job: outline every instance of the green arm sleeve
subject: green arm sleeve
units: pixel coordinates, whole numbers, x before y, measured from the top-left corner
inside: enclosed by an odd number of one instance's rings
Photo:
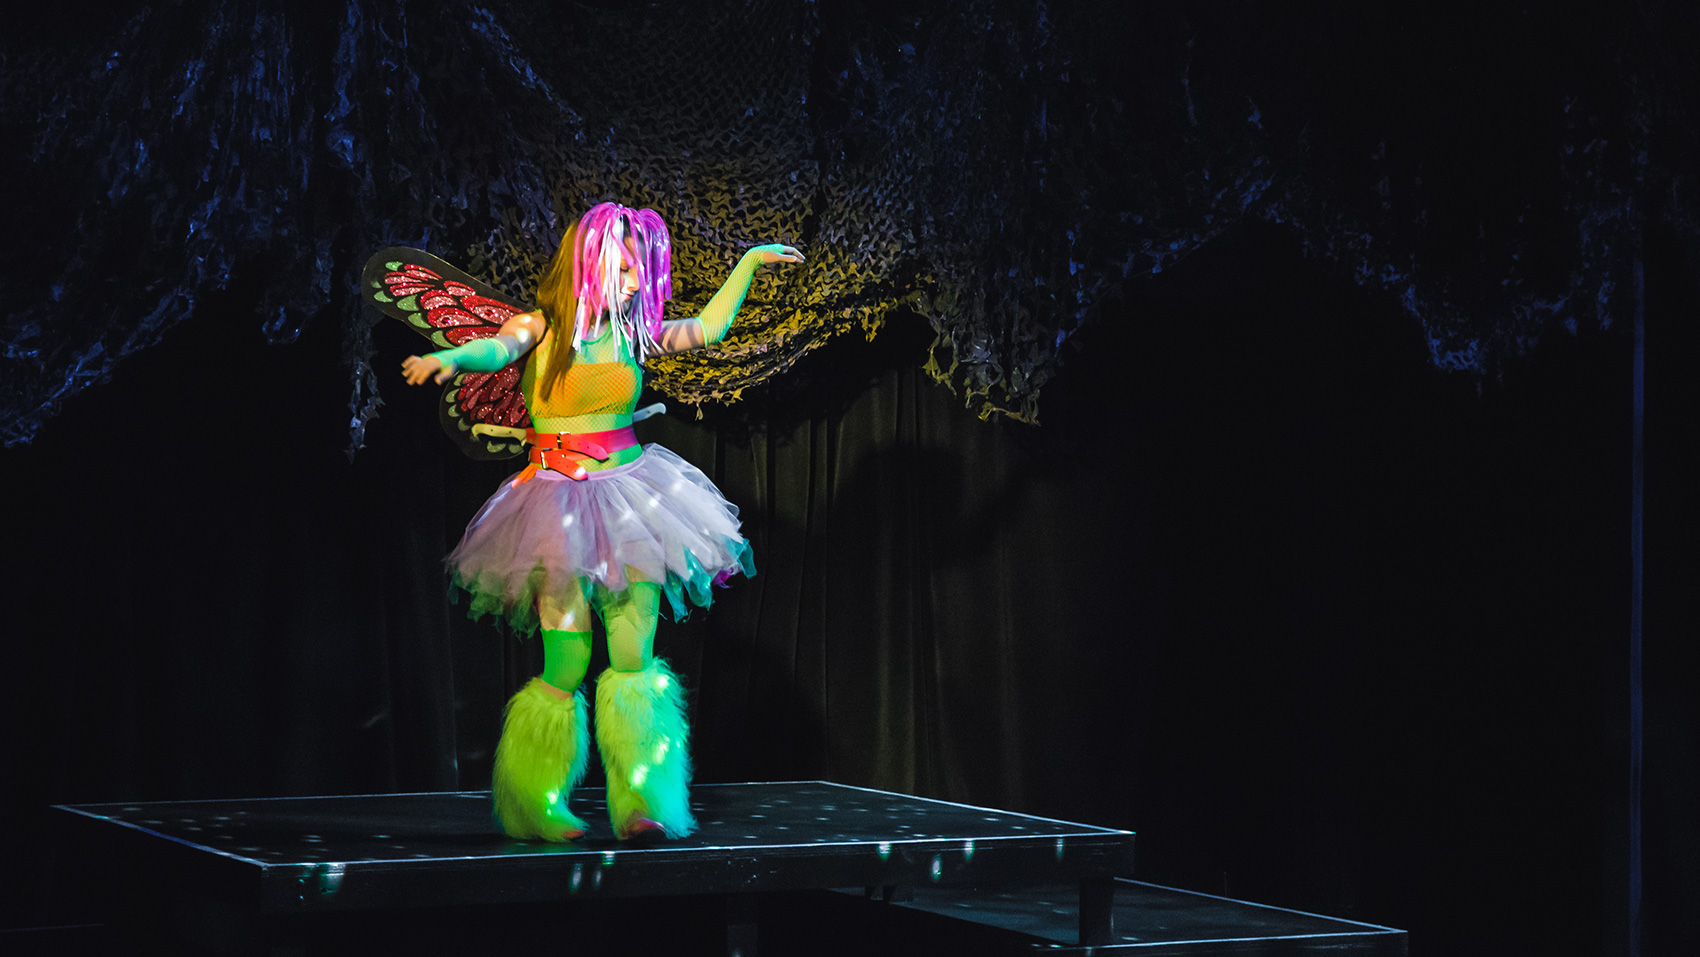
[[[504,334],[492,337],[474,340],[452,349],[430,353],[431,357],[437,358],[447,367],[452,366],[454,371],[497,372],[525,353],[519,339]]]
[[[698,318],[707,344],[718,343],[725,338],[746,296],[754,274],[760,263],[758,251],[752,250],[743,256],[726,281],[711,299]]]

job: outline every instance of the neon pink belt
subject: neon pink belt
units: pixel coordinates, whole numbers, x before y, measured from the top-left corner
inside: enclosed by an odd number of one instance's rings
[[[575,480],[583,480],[588,476],[587,461],[605,462],[612,454],[639,445],[633,427],[627,426],[619,429],[588,433],[540,433],[527,428],[526,441],[531,447],[529,451],[530,465],[515,478],[513,485],[523,484],[534,476],[539,468],[555,471]]]

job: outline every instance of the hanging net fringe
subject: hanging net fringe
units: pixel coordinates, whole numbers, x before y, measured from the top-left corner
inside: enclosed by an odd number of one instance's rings
[[[1693,185],[1658,165],[1695,144],[1683,92],[1696,88],[1684,46],[1693,24],[1654,6],[1635,27],[1654,44],[1644,60],[1600,72],[1632,80],[1534,104],[1556,132],[1495,195],[1511,199],[1448,214],[1431,144],[1394,141],[1376,130],[1421,122],[1344,107],[1331,127],[1298,68],[1327,61],[1317,25],[1252,6],[1215,17],[1118,2],[924,2],[884,8],[769,0],[738,8],[675,0],[644,5],[438,4],[348,0],[334,22],[281,0],[162,5],[51,47],[15,38],[0,41],[0,121],[20,145],[7,170],[32,215],[7,238],[4,442],[27,441],[62,402],[152,344],[220,289],[256,290],[259,328],[271,342],[288,343],[319,316],[343,325],[352,453],[380,404],[371,325],[353,283],[367,254],[388,245],[422,246],[517,296],[528,297],[568,222],[603,200],[660,210],[673,233],[674,318],[700,310],[747,246],[784,241],[806,249],[805,265],[760,271],[731,337],[715,349],[653,361],[650,383],[682,403],[734,402],[835,336],[874,336],[891,321],[927,322],[935,335],[925,369],[979,414],[1037,422],[1040,390],[1058,373],[1066,342],[1135,275],[1158,273],[1247,217],[1288,225],[1317,262],[1396,299],[1423,328],[1435,364],[1480,373],[1523,351],[1553,324],[1611,323],[1653,194],[1680,239],[1695,239]],[[1659,129],[1690,132],[1661,145]]]

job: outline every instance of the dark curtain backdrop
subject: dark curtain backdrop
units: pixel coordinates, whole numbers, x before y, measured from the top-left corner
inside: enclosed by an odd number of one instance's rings
[[[663,628],[659,643],[692,687],[700,781],[824,778],[1138,830],[1138,877],[1412,929],[1415,954],[1596,953],[1610,895],[1603,818],[1624,787],[1611,747],[1623,730],[1628,571],[1629,339],[1620,332],[1553,338],[1495,382],[1439,374],[1397,307],[1318,276],[1283,234],[1248,226],[1157,278],[1132,284],[1119,314],[1078,336],[1037,428],[980,421],[915,368],[932,334],[919,322],[821,350],[736,414],[678,411],[639,430],[700,464],[743,509],[761,574],[724,592],[710,614]],[[486,787],[502,701],[534,668],[537,655],[446,603],[438,560],[507,467],[463,461],[437,430],[431,392],[396,389],[352,465],[344,456],[347,415],[336,331],[319,325],[290,347],[263,346],[240,286],[68,407],[31,446],[4,450],[8,668],[3,671],[7,927],[83,918],[77,891],[54,855],[50,803]],[[1688,443],[1694,334],[1672,317],[1694,300],[1691,281],[1650,289],[1648,741],[1649,920],[1668,940],[1694,942],[1695,673],[1681,664],[1678,621],[1692,621],[1692,527],[1675,516],[1694,479],[1675,453]],[[377,368],[389,375],[415,343],[395,325],[379,329]]]

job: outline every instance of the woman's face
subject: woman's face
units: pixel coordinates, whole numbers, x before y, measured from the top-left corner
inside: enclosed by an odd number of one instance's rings
[[[636,240],[634,236],[627,236],[623,241],[627,251],[629,259],[621,264],[619,289],[620,303],[622,307],[633,298],[638,288],[638,270],[632,267],[637,262],[638,252]]]

